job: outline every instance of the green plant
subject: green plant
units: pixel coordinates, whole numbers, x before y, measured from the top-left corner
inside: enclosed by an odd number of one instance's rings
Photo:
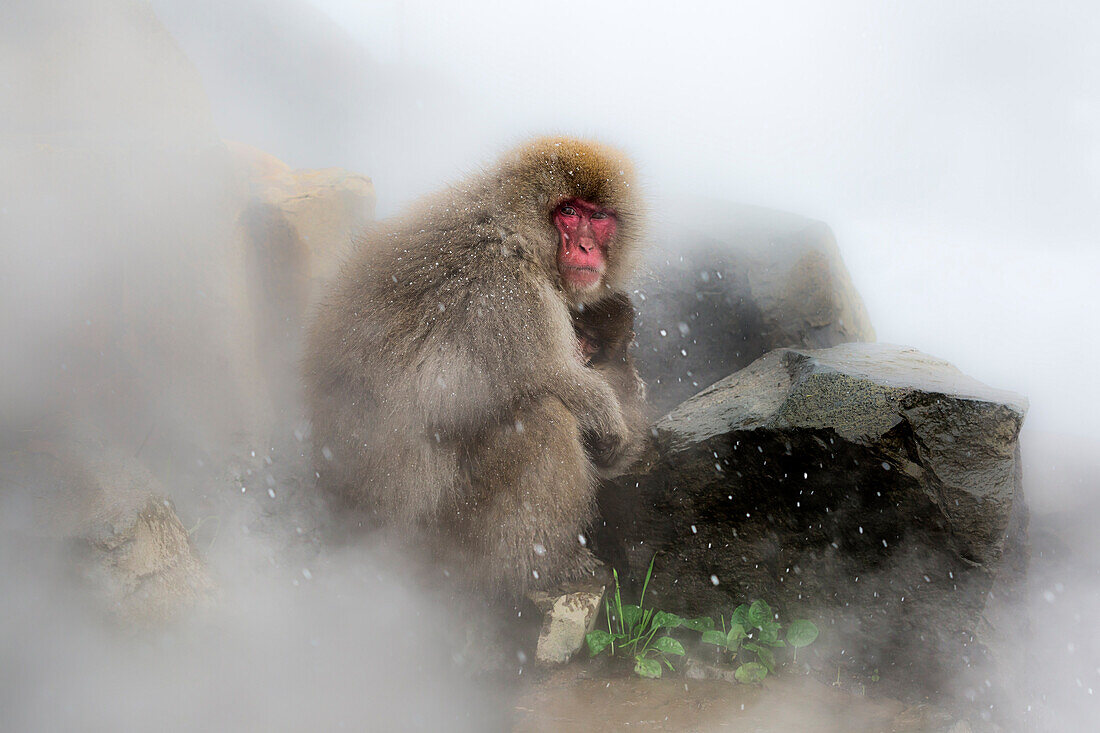
[[[736,679],[743,683],[761,682],[769,673],[774,674],[776,669],[774,648],[791,647],[796,659],[797,649],[811,644],[818,636],[818,629],[811,621],[801,619],[791,622],[787,630],[786,639],[780,638],[781,627],[769,605],[762,600],[754,600],[751,605],[741,604],[730,615],[728,626],[723,615],[718,617],[721,629],[713,628],[702,631],[701,642],[718,646],[719,661],[725,652],[732,663],[741,662],[735,672]]]
[[[686,654],[683,644],[668,634],[674,629],[681,628],[701,633],[701,642],[717,646],[719,661],[738,665],[734,673],[736,680],[746,684],[759,682],[776,670],[775,648],[791,647],[796,661],[798,649],[812,644],[820,632],[812,622],[802,619],[792,621],[787,628],[785,638],[781,638],[782,627],[770,606],[762,600],[740,605],[731,614],[728,621],[719,614],[717,625],[711,617],[684,618],[672,613],[644,607],[644,600],[653,572],[655,557],[649,563],[638,604],[623,604],[618,573],[613,570],[614,590],[610,597],[605,599],[607,630],[598,629],[586,634],[586,642],[591,658],[605,652],[612,657],[623,657],[633,660],[635,673],[643,677],[657,678],[662,675],[662,664],[670,670],[675,669],[669,658]]]
[[[604,599],[608,630],[595,630],[586,635],[586,643],[592,658],[606,651],[611,657],[631,657],[634,662],[634,672],[640,676],[650,678],[662,677],[662,663],[670,670],[675,670],[669,656],[683,656],[685,651],[681,643],[667,634],[669,630],[681,626],[685,621],[675,614],[644,607],[644,599],[653,570],[654,558],[649,565],[638,604],[623,604],[617,571],[613,571],[615,588],[612,599]]]
[[[797,662],[797,650],[811,644],[817,639],[819,632],[815,624],[810,621],[803,619],[798,619],[791,622],[787,630],[786,637],[786,641],[789,646],[793,648],[793,660]]]

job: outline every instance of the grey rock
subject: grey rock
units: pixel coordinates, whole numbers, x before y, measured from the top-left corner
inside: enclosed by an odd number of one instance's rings
[[[773,349],[784,347],[824,348],[851,341],[875,341],[875,335],[862,300],[854,288],[830,228],[821,222],[767,209],[709,201],[673,201],[662,207],[675,213],[675,220],[659,222],[654,229],[655,248],[648,254],[634,299],[638,311],[636,360],[639,372],[648,385],[650,402],[660,414]]]
[[[975,636],[996,580],[998,597],[1016,594],[1026,561],[1026,511],[1018,467],[1018,434],[1028,406],[1024,398],[988,388],[940,360],[911,349],[879,344],[848,344],[824,350],[778,349],[693,397],[657,423],[647,451],[633,473],[603,487],[600,498],[605,524],[597,535],[599,556],[636,583],[658,553],[649,598],[656,607],[688,614],[728,613],[736,605],[759,597],[778,607],[784,618],[807,617],[816,620],[823,634],[807,658],[865,673],[878,668],[884,681],[934,690],[987,649]]]

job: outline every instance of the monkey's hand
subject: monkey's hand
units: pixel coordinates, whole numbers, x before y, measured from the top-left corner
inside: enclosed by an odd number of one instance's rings
[[[627,355],[616,360],[595,364],[591,368],[602,376],[611,387],[619,401],[621,413],[628,427],[627,438],[617,445],[608,445],[600,434],[590,431],[582,435],[587,454],[601,476],[609,479],[625,472],[640,454],[644,443],[643,439],[648,423],[645,401],[645,386]]]
[[[583,443],[587,454],[601,476],[607,478],[620,474],[623,466],[631,461],[634,452],[631,448],[633,441],[615,436],[599,435],[590,431],[585,431],[582,436]]]
[[[580,358],[583,364],[590,365],[594,358],[601,348],[595,336],[579,330],[577,332],[577,344]]]
[[[635,441],[631,430],[626,420],[618,397],[613,389],[598,371],[585,368],[576,377],[578,388],[562,400],[577,418],[581,428],[582,438],[586,451],[596,468],[602,473],[613,472],[632,456]]]

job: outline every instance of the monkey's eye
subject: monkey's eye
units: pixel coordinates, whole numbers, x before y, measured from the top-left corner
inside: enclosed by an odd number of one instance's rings
[[[560,208],[560,213],[567,216],[573,216],[577,215],[577,213],[573,206],[566,205]]]
[[[609,218],[611,216],[606,212],[595,212],[590,218],[600,220]]]

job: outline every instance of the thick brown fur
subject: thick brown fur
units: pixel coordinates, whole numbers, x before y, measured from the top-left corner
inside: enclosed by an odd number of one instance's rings
[[[572,315],[582,355],[590,367],[599,371],[612,387],[619,399],[623,414],[632,435],[636,438],[628,447],[619,463],[601,472],[613,476],[634,461],[641,446],[641,438],[650,421],[646,403],[646,389],[636,370],[629,348],[633,343],[635,310],[629,297],[624,291],[611,295],[593,304],[574,309]],[[584,439],[591,452],[599,453],[597,436],[585,434]]]
[[[494,167],[422,200],[405,213],[371,228],[323,301],[309,332],[304,370],[320,486],[417,543],[427,544],[478,587],[512,596],[580,577],[595,565],[582,536],[593,517],[596,476],[623,468],[639,439],[631,413],[641,393],[632,364],[607,372],[585,365],[574,329],[573,312],[598,312],[601,303],[620,302],[641,235],[641,205],[630,162],[618,151],[593,143],[565,138],[541,138],[506,154]],[[553,208],[575,197],[615,211],[617,229],[601,285],[581,295],[563,286],[557,267],[558,235],[550,219]],[[629,342],[620,320],[607,354],[618,354]],[[629,374],[635,380],[629,388],[610,383]],[[625,416],[622,396],[632,398]]]

